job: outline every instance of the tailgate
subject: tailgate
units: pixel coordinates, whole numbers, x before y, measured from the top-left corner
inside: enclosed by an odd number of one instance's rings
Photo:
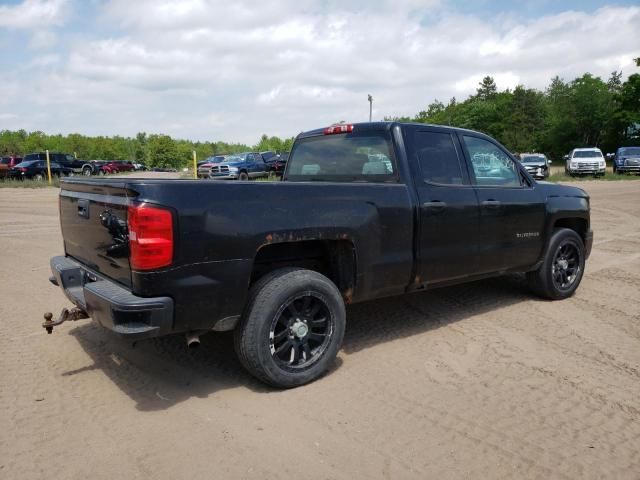
[[[122,182],[85,180],[74,180],[62,182],[60,194],[60,217],[65,253],[90,268],[126,286],[131,287],[131,271],[129,261],[127,218],[128,195],[125,186]]]

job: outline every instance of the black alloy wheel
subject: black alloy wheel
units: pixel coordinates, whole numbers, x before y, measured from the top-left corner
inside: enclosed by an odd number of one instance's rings
[[[577,279],[581,270],[580,259],[580,253],[576,245],[570,242],[565,242],[560,244],[555,253],[552,265],[552,277],[555,287],[560,290],[569,290]]]
[[[330,343],[334,330],[334,322],[325,300],[316,292],[306,292],[293,298],[282,305],[272,320],[269,335],[269,343],[270,351],[274,360],[281,368],[295,370],[307,369],[315,363],[323,354]]]
[[[241,320],[234,330],[235,349],[242,364],[253,376],[270,385],[280,388],[291,388],[306,384],[319,378],[328,370],[335,359],[344,335],[346,320],[345,306],[341,293],[331,280],[318,272],[294,267],[286,267],[266,274],[253,285]]]

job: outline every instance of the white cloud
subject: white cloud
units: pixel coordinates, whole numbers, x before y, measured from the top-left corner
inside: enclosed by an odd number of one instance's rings
[[[54,47],[57,40],[56,34],[50,31],[46,30],[38,30],[32,35],[31,40],[29,46],[34,49],[45,49]]]
[[[51,131],[80,131],[91,134],[134,134],[138,131],[163,132],[186,138],[256,141],[261,133],[290,135],[339,120],[362,121],[368,118],[367,93],[374,96],[374,117],[415,114],[435,98],[445,101],[454,95],[459,99],[474,92],[482,76],[493,75],[500,90],[521,84],[542,89],[555,74],[571,79],[586,72],[604,76],[623,67],[625,75],[634,72],[631,59],[639,54],[640,7],[605,7],[591,13],[573,11],[527,20],[493,18],[490,22],[470,15],[453,14],[443,2],[429,0],[317,1],[278,0],[262,3],[195,0],[181,2],[112,0],[97,11],[96,28],[80,37],[58,38],[69,49],[54,61],[31,63],[21,81],[0,74],[1,90],[15,92],[16,101],[0,100],[4,110],[10,104],[19,116],[0,124],[0,128],[23,128]],[[40,117],[28,114],[36,107]]]
[[[18,29],[27,29],[40,28],[54,25],[58,26],[63,24],[67,17],[68,13],[68,0],[24,0],[21,4],[0,6],[0,27],[4,27]]]

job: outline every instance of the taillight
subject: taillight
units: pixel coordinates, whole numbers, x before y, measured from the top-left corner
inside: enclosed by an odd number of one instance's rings
[[[21,172],[27,172],[27,168],[23,167],[18,167],[17,170]]]
[[[338,125],[333,125],[326,128],[323,130],[324,135],[338,134],[345,133],[349,133],[353,132],[354,126],[351,124],[336,124]]]
[[[136,270],[151,270],[169,266],[173,259],[173,220],[172,213],[168,210],[144,204],[139,205],[130,205],[128,209],[128,218],[130,259],[131,269]]]

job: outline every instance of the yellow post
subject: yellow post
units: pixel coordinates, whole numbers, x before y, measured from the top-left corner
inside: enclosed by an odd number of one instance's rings
[[[48,182],[51,186],[52,180],[51,170],[50,161],[49,150],[46,150],[47,171],[48,173]]]
[[[198,179],[197,168],[197,157],[196,152],[197,151],[193,150],[193,157],[194,175],[194,179]]]

